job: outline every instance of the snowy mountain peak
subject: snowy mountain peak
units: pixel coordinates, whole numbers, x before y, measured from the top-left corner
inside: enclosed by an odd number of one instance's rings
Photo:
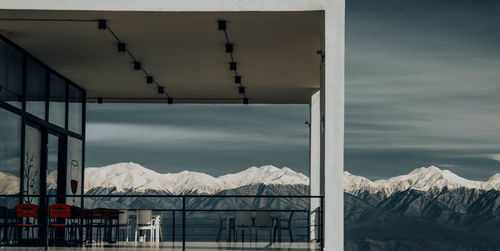
[[[120,163],[99,168],[86,168],[86,176],[85,191],[89,191],[96,188],[103,189],[113,189],[117,192],[143,192],[149,190],[179,194],[188,193],[213,194],[223,190],[237,188],[243,186],[254,184],[301,184],[308,185],[309,181],[308,177],[302,174],[295,172],[288,168],[278,168],[270,165],[259,167],[252,167],[238,173],[226,175],[216,178],[204,173],[185,171],[177,173],[171,173],[161,174],[146,168],[138,164],[129,162],[131,163]]]
[[[487,182],[491,184],[496,190],[500,190],[500,173],[498,173],[494,175],[489,178]]]
[[[406,175],[397,176],[386,180],[371,181],[363,177],[353,175],[347,172],[344,172],[344,189],[346,193],[357,194],[366,191],[373,193],[381,192],[386,195],[389,195],[397,191],[404,191],[410,188],[415,190],[428,191],[434,189],[442,190],[443,188],[454,189],[463,188],[487,190],[500,188],[500,174],[495,175],[485,182],[468,180],[459,176],[448,170],[442,170],[435,166],[417,168]]]
[[[145,191],[146,190],[162,186],[157,178],[159,173],[145,168],[138,164],[130,162],[128,163],[119,163],[99,168],[85,168],[85,192],[96,187],[101,187],[114,188],[119,192],[123,192],[131,190]]]
[[[433,165],[432,165],[428,167],[423,167],[417,168],[408,174],[410,175],[433,174],[443,173],[442,172],[442,170],[437,167]]]
[[[259,184],[259,183],[268,185],[271,184],[285,184],[289,185],[294,184],[298,184],[309,185],[309,178],[302,174],[285,167],[281,169],[271,165],[267,165],[259,168],[255,167],[250,168],[235,174],[230,174],[218,177],[224,184],[226,189],[231,189],[252,184]]]

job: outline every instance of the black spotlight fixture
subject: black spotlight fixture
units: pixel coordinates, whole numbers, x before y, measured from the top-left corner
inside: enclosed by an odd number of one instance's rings
[[[158,94],[164,94],[164,87],[160,87],[162,86],[158,87]]]
[[[143,67],[141,67],[141,62],[137,61],[134,61],[134,70],[139,70]]]
[[[248,98],[244,98],[243,100],[243,104],[248,104]]]
[[[146,79],[146,83],[151,84],[153,83],[153,77],[151,76],[147,76]]]
[[[233,44],[231,43],[226,43],[225,49],[226,47],[226,53],[232,53],[233,51]]]
[[[237,84],[241,84],[241,76],[235,76],[234,79],[234,83]]]
[[[118,45],[118,52],[124,52],[126,51],[126,47],[125,43],[119,42]]]
[[[239,92],[240,94],[244,94],[245,92],[245,87],[241,86],[240,88],[239,86]]]
[[[230,62],[230,70],[235,71],[236,71],[237,67],[237,63],[235,62]]]
[[[98,22],[98,28],[99,30],[103,30],[107,29],[107,21],[104,19],[99,19]]]
[[[225,31],[226,29],[226,20],[218,20],[218,30],[221,31],[221,30]]]
[[[97,99],[97,103],[99,104],[103,104],[103,98],[102,97],[98,97]]]
[[[173,98],[168,98],[168,104],[173,104]]]

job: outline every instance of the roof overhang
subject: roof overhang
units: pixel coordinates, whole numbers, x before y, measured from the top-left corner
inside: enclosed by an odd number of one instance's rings
[[[1,19],[20,19],[16,21],[0,20],[0,33],[58,72],[86,90],[91,103],[98,97],[104,97],[107,102],[166,102],[166,96],[159,94],[155,85],[146,84],[146,73],[133,70],[133,61],[129,54],[117,52],[117,40],[106,30],[99,30],[96,21],[83,21],[105,19],[107,24],[159,85],[163,86],[175,103],[242,103],[243,97],[234,81],[235,72],[229,70],[230,55],[225,52],[226,38],[224,32],[218,30],[217,21],[222,19],[227,20],[227,33],[229,41],[234,44],[234,60],[250,103],[279,103],[283,104],[300,103],[309,104],[311,94],[320,87],[320,57],[316,52],[322,48],[324,12],[320,10],[290,11],[229,11],[221,12],[177,11],[173,12],[157,11],[108,11],[68,10],[0,10]],[[82,21],[45,21],[32,19],[65,20],[69,19]]]

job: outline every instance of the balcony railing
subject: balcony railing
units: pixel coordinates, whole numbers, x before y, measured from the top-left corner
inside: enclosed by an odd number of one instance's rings
[[[129,245],[168,243],[184,250],[191,243],[260,243],[269,246],[281,243],[314,243],[320,249],[323,245],[323,196],[293,195],[195,195],[129,194],[97,195],[84,195],[84,208],[47,202],[57,200],[52,195],[44,196],[45,202],[36,207],[36,213],[30,212],[31,208],[25,204],[19,204],[19,195],[0,196],[0,205],[6,205],[1,209],[0,230],[0,245],[17,246],[37,245],[42,246],[125,246]],[[81,196],[65,196],[68,202],[73,197],[81,198]]]

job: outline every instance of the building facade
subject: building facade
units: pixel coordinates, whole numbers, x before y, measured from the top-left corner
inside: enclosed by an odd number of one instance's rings
[[[0,207],[10,209],[21,203],[35,204],[41,208],[45,207],[47,201],[51,203],[58,202],[81,206],[83,185],[85,119],[85,91],[74,83],[59,74],[4,37],[0,37],[0,142],[0,175],[1,179],[0,202]]]
[[[267,0],[263,1],[247,0],[237,1],[225,0],[203,1],[192,0],[140,1],[131,0],[115,1],[88,0],[48,1],[21,0],[1,2],[0,9],[3,18],[0,31],[3,35],[0,45],[0,151],[0,178],[14,184],[0,191],[3,195],[0,206],[7,208],[21,202],[43,205],[48,198],[83,207],[82,194],[84,178],[85,102],[125,102],[150,103],[311,104],[311,189],[324,197],[325,216],[322,220],[325,228],[318,239],[323,239],[326,250],[343,250],[343,161],[344,127],[344,0]],[[217,27],[217,20],[228,20],[230,42]],[[228,61],[226,44],[233,43],[239,62]],[[141,61],[143,67],[148,67],[147,76],[135,69],[135,61]],[[244,77],[229,75],[228,71],[237,71]],[[107,20],[109,26],[103,25],[99,20]],[[30,55],[27,51],[38,57],[41,61]]]

